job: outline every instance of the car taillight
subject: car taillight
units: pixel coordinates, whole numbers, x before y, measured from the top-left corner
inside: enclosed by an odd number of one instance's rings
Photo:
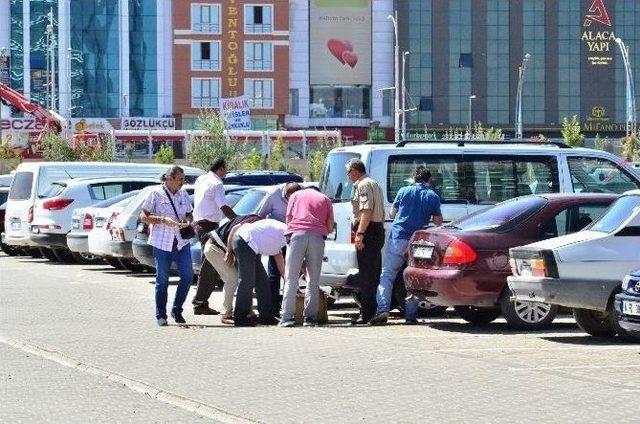
[[[28,222],[31,223],[33,221],[34,217],[34,206],[31,206],[28,211]]]
[[[92,229],[93,227],[93,218],[91,214],[85,213],[83,221],[83,229],[88,230]]]
[[[44,201],[42,205],[43,209],[48,210],[61,210],[65,208],[71,204],[75,199],[57,198],[52,198]]]
[[[110,230],[112,225],[112,224],[116,218],[119,214],[118,212],[113,212],[111,216],[108,221],[106,228],[106,230]]]
[[[471,263],[475,261],[477,257],[475,250],[466,243],[458,239],[454,239],[449,245],[446,250],[443,258],[442,263],[448,265],[459,265]]]

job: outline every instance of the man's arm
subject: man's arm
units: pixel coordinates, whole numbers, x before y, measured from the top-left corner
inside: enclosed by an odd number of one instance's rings
[[[220,208],[224,215],[229,219],[233,219],[237,216],[235,212],[227,205],[225,205]]]
[[[141,221],[147,224],[163,224],[171,227],[175,227],[179,224],[176,221],[168,217],[164,217],[153,215],[148,210],[142,210],[140,217]]]
[[[326,222],[327,230],[328,234],[332,233],[334,228],[335,224],[334,220],[332,218],[328,218]]]
[[[233,250],[233,238],[237,230],[245,223],[239,223],[234,226],[231,230],[228,237],[226,246],[226,250],[224,258],[225,263],[229,266],[232,266],[234,257]]]
[[[391,208],[389,215],[390,219],[394,220],[397,213],[397,208],[393,207]]]
[[[434,215],[433,217],[432,215],[432,220],[435,225],[438,226],[442,225],[443,221],[443,217],[440,215]]]
[[[278,270],[280,274],[283,278],[287,278],[285,276],[285,265],[284,258],[282,254],[283,253],[278,253],[278,254],[274,256],[274,259]]]

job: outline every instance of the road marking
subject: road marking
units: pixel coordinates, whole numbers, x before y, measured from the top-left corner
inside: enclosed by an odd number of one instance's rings
[[[538,367],[511,367],[509,371],[526,371],[549,370],[554,370],[593,369],[615,369],[636,368],[640,368],[640,364],[636,365],[630,364],[632,365],[594,365],[560,366]]]
[[[103,377],[111,381],[121,384],[135,392],[143,394],[157,400],[205,417],[213,419],[223,423],[234,424],[251,424],[262,423],[261,421],[253,420],[235,415],[215,406],[168,391],[142,381],[132,379],[122,375],[84,362],[58,351],[22,341],[13,339],[6,339],[0,335],[0,342],[18,350],[37,356],[84,373]]]

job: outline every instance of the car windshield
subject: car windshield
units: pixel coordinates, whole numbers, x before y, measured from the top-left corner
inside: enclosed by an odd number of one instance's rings
[[[25,200],[31,198],[31,193],[34,175],[33,172],[17,172],[11,186],[9,198],[12,200]]]
[[[234,212],[238,215],[243,215],[254,214],[257,210],[260,203],[265,196],[266,192],[262,190],[250,190],[237,202],[233,208]]]
[[[66,188],[66,184],[62,183],[52,183],[45,189],[41,191],[38,196],[40,198],[45,198],[57,196],[59,194]]]
[[[134,196],[138,194],[140,190],[136,190],[121,194],[99,202],[92,205],[92,207],[99,208],[105,208],[113,205],[123,200]]]
[[[326,159],[323,168],[319,186],[320,191],[330,198],[334,202],[342,202],[350,200],[353,185],[346,174],[346,165],[349,160],[360,157],[360,155],[355,153],[341,152],[329,154]]]
[[[232,208],[236,205],[239,201],[247,192],[246,190],[239,190],[241,191],[236,191],[228,193],[225,195],[225,199],[228,206]]]
[[[640,196],[636,195],[631,195],[627,196],[624,196],[615,201],[600,218],[593,223],[589,230],[607,233],[611,233],[618,229],[629,217],[635,214],[640,206]]]
[[[453,227],[466,231],[484,231],[488,230],[499,231],[504,231],[514,227],[532,216],[544,207],[548,203],[545,198],[538,196],[527,196],[503,202],[487,209],[482,210],[452,222],[449,226]]]

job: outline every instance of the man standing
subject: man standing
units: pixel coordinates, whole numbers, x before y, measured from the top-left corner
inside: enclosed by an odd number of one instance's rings
[[[239,223],[230,232],[225,261],[230,267],[233,263],[235,257],[237,261],[239,278],[234,315],[234,326],[254,326],[259,323],[265,325],[272,325],[278,323],[272,314],[272,301],[267,276],[261,261],[261,255],[274,256],[279,272],[284,275],[284,260],[281,250],[286,244],[285,236],[286,224],[272,219],[265,219],[250,223]],[[259,318],[258,322],[251,314],[254,287],[257,295]]]
[[[209,232],[218,228],[220,220],[225,216],[231,220],[236,216],[232,209],[226,204],[225,192],[222,180],[227,172],[225,159],[216,157],[211,166],[209,172],[200,176],[196,180],[194,190],[194,216],[196,233],[200,241],[203,250]],[[192,301],[195,315],[217,315],[219,312],[209,307],[208,300],[213,290],[216,272],[208,261],[203,260],[198,282],[196,293]]]
[[[441,225],[443,219],[441,214],[439,197],[428,185],[431,179],[431,172],[423,166],[418,166],[415,172],[414,185],[401,188],[397,194],[390,213],[390,217],[393,221],[391,233],[386,246],[383,266],[377,293],[377,309],[375,317],[369,322],[373,324],[383,324],[387,322],[393,290],[393,285],[399,271],[403,266],[410,239],[415,231],[427,225],[432,218],[435,225]],[[417,324],[418,301],[413,299],[407,301],[405,307],[405,319],[407,324]]]
[[[367,176],[364,163],[360,160],[353,158],[346,165],[347,176],[354,185],[353,196],[351,200],[353,215],[352,229],[355,233],[355,244],[359,271],[358,276],[358,283],[360,290],[361,299],[360,316],[352,322],[356,324],[367,324],[373,317],[376,310],[376,291],[379,281],[381,269],[381,250],[384,244],[384,208],[382,191],[377,182]]]
[[[292,327],[295,322],[296,296],[298,288],[298,280],[304,260],[306,262],[306,267],[309,278],[306,286],[304,306],[304,326],[316,326],[319,301],[319,283],[326,236],[333,231],[334,221],[332,202],[328,197],[312,188],[309,188],[295,192],[290,196],[287,211],[287,228],[286,233],[290,238],[286,258],[285,273],[286,279],[284,293],[280,326],[285,327]]]
[[[276,185],[265,197],[258,208],[257,215],[263,218],[270,218],[285,223],[289,196],[302,188],[295,181]],[[280,291],[280,285],[281,275],[276,265],[274,257],[270,257],[268,264],[268,276],[271,292],[273,315],[277,316],[280,311],[281,300]],[[286,255],[286,246],[282,251],[282,255]]]

